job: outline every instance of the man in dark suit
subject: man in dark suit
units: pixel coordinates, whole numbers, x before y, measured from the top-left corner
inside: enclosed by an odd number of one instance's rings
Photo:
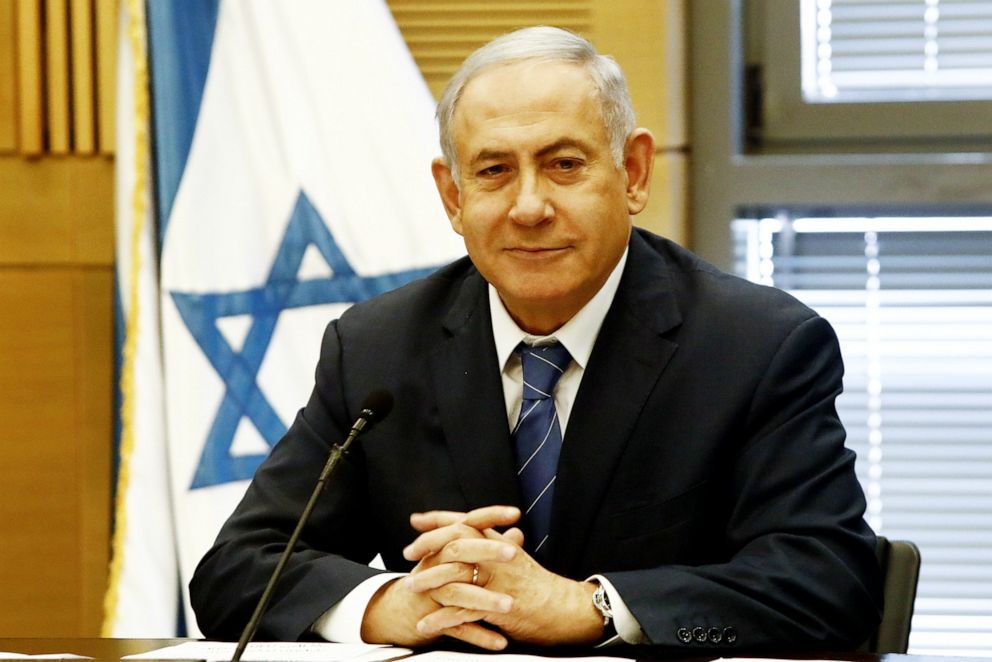
[[[873,534],[863,521],[864,501],[834,406],[843,371],[835,336],[827,323],[790,296],[721,273],[673,243],[630,226],[647,201],[654,149],[651,133],[636,126],[620,68],[578,37],[553,28],[532,28],[499,38],[471,56],[451,81],[438,109],[444,155],[432,169],[452,227],[463,236],[469,255],[429,277],[349,310],[326,330],[312,397],[265,463],[193,578],[190,591],[200,627],[208,637],[236,637],[247,620],[332,445],[342,439],[368,392],[383,385],[395,395],[395,409],[352,449],[321,499],[262,622],[261,636],[291,640],[313,633],[332,639],[420,645],[447,635],[492,650],[517,642],[540,644],[594,644],[612,639],[671,647],[831,649],[857,646],[878,622],[881,602]],[[366,566],[379,553],[391,573]]]

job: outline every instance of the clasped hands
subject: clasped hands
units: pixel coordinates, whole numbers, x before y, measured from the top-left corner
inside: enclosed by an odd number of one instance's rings
[[[439,510],[411,515],[411,526],[421,534],[404,550],[404,557],[418,564],[408,576],[385,584],[371,600],[363,618],[362,637],[365,642],[412,646],[426,645],[445,635],[490,650],[504,649],[510,640],[539,645],[593,643],[602,636],[603,620],[591,603],[595,585],[588,582],[578,582],[548,571],[522,549],[524,536],[516,526],[500,533],[496,527],[512,527],[520,518],[519,508],[491,505],[465,513]]]

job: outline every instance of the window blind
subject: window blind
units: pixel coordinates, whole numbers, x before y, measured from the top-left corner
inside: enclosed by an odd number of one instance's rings
[[[977,99],[992,99],[992,2],[985,0],[802,0],[803,92],[808,102],[854,101],[891,101]]]
[[[868,520],[876,531],[893,539],[910,539],[920,547],[923,562],[909,652],[952,655],[992,655],[992,218],[795,218],[782,213],[774,218],[737,220],[734,224],[736,270],[753,280],[788,290],[831,322],[838,334],[845,362],[845,391],[836,404],[848,432],[848,446],[857,452],[857,473],[868,498]]]

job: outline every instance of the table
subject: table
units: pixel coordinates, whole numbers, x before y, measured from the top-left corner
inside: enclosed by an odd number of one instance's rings
[[[119,659],[124,656],[140,653],[182,643],[185,639],[122,639],[100,638],[0,638],[0,651],[30,654],[61,653],[72,653],[100,659]]]
[[[99,638],[0,638],[0,651],[30,654],[59,653],[73,653],[103,660],[116,660],[122,657],[182,643],[186,639],[121,639]],[[889,654],[879,655],[859,653],[830,654],[824,653],[784,654],[780,652],[773,657],[795,660],[827,659],[845,662],[976,662],[976,658]],[[715,659],[715,656],[681,657],[669,653],[653,656],[647,648],[637,660],[641,662],[704,662]],[[608,655],[617,655],[621,652],[596,651]],[[549,650],[541,653],[551,655],[555,653]],[[499,656],[495,654],[491,658],[496,662]]]

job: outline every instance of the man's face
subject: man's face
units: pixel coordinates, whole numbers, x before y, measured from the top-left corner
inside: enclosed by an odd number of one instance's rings
[[[434,165],[434,174],[454,230],[463,236],[468,253],[479,270],[499,293],[508,311],[523,329],[533,333],[550,333],[572,317],[603,285],[625,249],[631,229],[630,214],[640,212],[647,198],[646,177],[650,176],[650,165],[635,165],[637,186],[631,187],[630,158],[623,168],[615,166],[594,84],[584,69],[570,63],[526,61],[493,67],[468,82],[457,105],[452,127],[459,168],[458,187],[451,181],[450,170],[438,160]],[[653,144],[646,130],[637,135],[647,135],[647,159],[653,158]]]

